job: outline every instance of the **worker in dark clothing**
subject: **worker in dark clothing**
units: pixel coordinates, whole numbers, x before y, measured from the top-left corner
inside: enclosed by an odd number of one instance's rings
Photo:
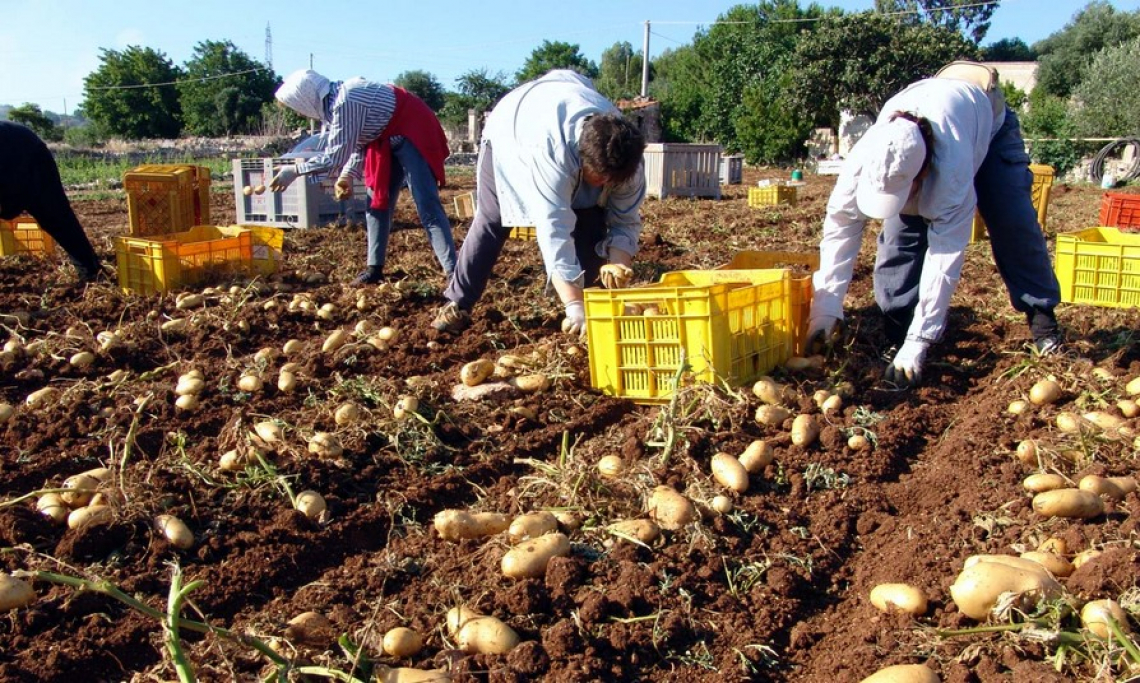
[[[54,157],[44,142],[28,126],[0,120],[0,198],[0,219],[10,220],[25,212],[31,215],[42,229],[67,253],[77,272],[80,282],[90,282],[105,274],[90,242],[76,216],[65,193]]]

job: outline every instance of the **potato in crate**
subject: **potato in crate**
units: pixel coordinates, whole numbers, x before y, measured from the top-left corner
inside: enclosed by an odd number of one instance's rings
[[[1121,308],[1140,308],[1140,234],[1126,234],[1116,227],[1096,227],[1074,232],[1057,234],[1054,267],[1060,286],[1062,302]]]
[[[8,221],[0,219],[0,256],[11,256],[23,254],[45,257],[49,257],[55,254],[55,242],[53,238],[39,227],[35,220],[28,216],[22,215]]]
[[[802,288],[787,269],[750,270],[681,271],[664,274],[658,284],[619,290],[592,288],[584,290],[592,386],[610,395],[628,398],[639,403],[667,402],[676,389],[693,381],[709,383],[724,381],[737,386],[762,376],[791,356],[794,350],[794,332],[803,322],[796,319],[802,312],[794,293]]]
[[[127,195],[130,233],[134,236],[162,235],[185,231],[196,225],[208,224],[210,218],[209,201],[210,172],[208,168],[182,164],[149,164],[139,166],[124,174],[123,183]]]
[[[191,230],[153,238],[119,237],[116,242],[117,266],[120,287],[126,292],[141,294],[161,293],[188,286],[197,285],[216,278],[237,273],[248,274],[253,267],[253,233],[249,228],[206,226],[195,226]]]

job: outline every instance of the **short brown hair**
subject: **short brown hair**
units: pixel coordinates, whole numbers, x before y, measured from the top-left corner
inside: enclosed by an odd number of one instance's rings
[[[607,182],[619,184],[633,177],[640,165],[646,144],[643,136],[636,126],[619,114],[593,115],[585,122],[579,144],[579,150],[582,166],[605,178]]]
[[[933,159],[934,149],[934,135],[932,126],[927,118],[914,115],[912,112],[896,111],[889,116],[889,121],[893,121],[897,119],[902,119],[914,123],[919,129],[920,134],[925,146],[925,156],[918,174],[920,178],[928,169]]]

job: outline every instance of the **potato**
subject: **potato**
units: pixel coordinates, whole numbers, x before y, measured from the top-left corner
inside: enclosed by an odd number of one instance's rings
[[[400,397],[393,409],[393,414],[396,419],[402,419],[407,416],[416,413],[419,407],[419,399],[414,396],[406,395]]]
[[[1016,415],[1020,415],[1024,413],[1028,410],[1030,403],[1024,400],[1018,399],[1013,401],[1008,405],[1007,410],[1008,413]]]
[[[647,507],[649,516],[653,519],[663,528],[669,530],[677,530],[697,519],[696,508],[690,500],[670,487],[661,485],[655,488],[649,498]]]
[[[524,393],[537,393],[547,390],[551,385],[551,380],[547,375],[539,373],[531,373],[514,378],[513,383],[518,389]]]
[[[456,643],[460,650],[473,654],[504,654],[517,646],[520,641],[518,634],[506,624],[497,618],[489,616],[482,616],[466,621],[456,634]]]
[[[1065,488],[1038,493],[1033,499],[1032,504],[1033,508],[1037,513],[1047,517],[1056,517],[1088,519],[1101,515],[1105,509],[1101,497],[1091,492],[1073,488]]]
[[[1117,407],[1125,418],[1134,418],[1140,415],[1140,404],[1133,400],[1127,399],[1122,399],[1117,402]]]
[[[558,522],[560,528],[565,531],[570,532],[580,529],[584,521],[581,513],[570,510],[557,510],[552,513]]]
[[[1039,551],[1029,551],[1021,554],[1020,557],[1026,559],[1036,562],[1044,567],[1053,575],[1059,577],[1068,577],[1074,570],[1072,564],[1065,558],[1055,553]]]
[[[1,424],[9,420],[14,415],[15,411],[14,407],[10,404],[4,402],[0,402],[0,424]]]
[[[448,672],[442,669],[427,670],[404,667],[390,667],[385,665],[377,664],[373,670],[374,680],[378,683],[451,683],[452,677]]]
[[[336,629],[330,620],[322,614],[310,611],[298,615],[289,620],[285,635],[289,640],[317,647],[328,645],[336,637]]]
[[[782,386],[770,378],[764,377],[754,383],[752,391],[755,396],[765,403],[771,405],[779,405],[783,403],[784,391]]]
[[[861,434],[852,434],[847,441],[847,447],[852,450],[859,451],[867,449],[870,445],[870,440],[865,436]]]
[[[186,524],[174,515],[163,514],[156,517],[154,523],[156,530],[163,534],[167,541],[177,548],[185,550],[193,546],[194,542],[194,535]]]
[[[754,474],[762,472],[774,460],[774,452],[771,446],[765,440],[753,440],[739,457],[739,461],[749,473]]]
[[[711,460],[711,469],[713,478],[722,486],[737,493],[746,492],[749,486],[749,473],[738,459],[726,453],[716,453]]]
[[[242,189],[243,196],[251,196],[253,193],[253,187],[249,185],[245,185]]]
[[[828,389],[819,389],[814,392],[812,396],[813,403],[818,407],[822,407],[822,403],[833,395]]]
[[[68,516],[67,521],[69,529],[77,529],[88,526],[106,523],[112,521],[112,512],[110,507],[103,505],[95,506],[80,507],[71,511]]]
[[[1117,487],[1125,495],[1137,491],[1138,483],[1135,477],[1131,476],[1119,476],[1117,477],[1108,477],[1107,481]]]
[[[1083,414],[1082,418],[1099,429],[1108,432],[1116,432],[1126,425],[1126,421],[1122,418],[1107,412],[1101,411],[1092,411]]]
[[[839,412],[843,406],[843,398],[837,395],[832,395],[823,402],[820,407],[822,411],[825,415]]]
[[[193,394],[179,395],[175,402],[175,406],[177,410],[185,412],[195,412],[200,406],[200,401],[197,395]]]
[[[463,384],[467,386],[476,386],[480,384],[490,377],[494,370],[494,363],[486,359],[479,359],[465,364],[460,371],[460,379]]]
[[[1040,552],[1051,553],[1063,557],[1067,554],[1067,543],[1063,538],[1057,537],[1049,537],[1038,546],[1037,551]]]
[[[0,612],[5,613],[13,609],[25,607],[35,601],[36,595],[30,584],[22,579],[0,572]]]
[[[263,386],[263,380],[257,375],[246,374],[241,376],[237,384],[239,390],[248,393],[253,393],[261,390]]]
[[[792,416],[792,412],[780,406],[772,405],[763,405],[757,408],[755,415],[756,422],[771,427],[779,427],[788,419]]]
[[[309,453],[316,455],[320,458],[327,459],[334,459],[340,457],[343,453],[343,448],[339,440],[335,435],[324,432],[315,432],[308,442],[308,449]]]
[[[39,512],[58,524],[65,523],[70,511],[58,493],[46,493],[38,498],[36,505]]]
[[[610,532],[620,536],[631,538],[648,545],[660,536],[660,526],[649,519],[630,519],[612,523],[607,528]]]
[[[73,508],[84,506],[88,504],[101,483],[100,479],[88,473],[81,473],[67,478],[63,483],[62,488],[66,490],[59,494],[63,502]]]
[[[598,460],[597,466],[600,476],[607,478],[615,478],[620,476],[624,473],[626,468],[624,460],[620,456],[614,455],[607,455]]]
[[[354,403],[346,403],[339,406],[336,410],[334,416],[335,423],[339,426],[343,426],[354,423],[360,419],[361,412],[359,406]]]
[[[1104,553],[1099,550],[1090,548],[1080,552],[1075,555],[1072,562],[1074,569],[1078,569],[1085,564],[1095,560]]]
[[[349,335],[345,330],[337,329],[332,332],[322,343],[322,352],[329,353],[337,350],[344,346],[349,340]]]
[[[516,543],[524,540],[536,538],[558,530],[558,520],[551,512],[539,511],[518,516],[511,523],[507,531],[509,540]]]
[[[377,337],[382,340],[391,343],[395,343],[398,338],[398,330],[395,328],[390,326],[386,326],[379,329],[376,334]]]
[[[407,658],[415,655],[423,648],[423,640],[421,635],[412,629],[405,627],[396,627],[386,632],[382,641],[382,649],[388,655],[399,658]]]
[[[296,375],[294,373],[283,371],[279,373],[277,384],[278,390],[281,392],[286,393],[294,391],[297,385]]]
[[[1071,434],[1080,432],[1084,429],[1089,429],[1091,426],[1087,421],[1074,413],[1065,411],[1058,413],[1054,420],[1057,427],[1061,432]]]
[[[1137,376],[1129,381],[1126,385],[1125,389],[1128,394],[1132,396],[1136,396],[1140,395],[1140,376]]]
[[[318,521],[327,508],[326,500],[318,492],[311,490],[305,490],[296,495],[294,503],[294,507],[304,515],[311,520]]]
[[[889,666],[861,680],[860,683],[939,683],[940,679],[936,673],[924,665],[916,664],[907,664]]]
[[[1050,473],[1038,473],[1029,476],[1024,479],[1022,485],[1025,490],[1034,493],[1038,493],[1065,488],[1069,486],[1068,482],[1062,475]]]
[[[509,528],[510,520],[505,514],[494,512],[470,512],[466,510],[447,509],[439,512],[435,515],[433,522],[435,529],[444,540],[455,541],[466,539],[480,538],[500,533]]]
[[[331,303],[325,303],[317,309],[316,316],[320,319],[330,321],[336,317],[337,307]]]
[[[184,375],[178,379],[174,392],[177,396],[196,395],[202,392],[206,386],[202,379],[195,377],[188,377]]]
[[[95,355],[88,351],[82,351],[72,355],[69,360],[69,364],[80,369],[90,366],[95,360]]]
[[[205,298],[199,294],[187,294],[176,299],[176,309],[181,310],[186,310],[203,306],[205,302]]]
[[[564,534],[556,532],[541,536],[521,543],[507,552],[501,560],[501,572],[509,578],[537,578],[545,575],[548,564],[555,557],[564,557],[570,555],[571,547],[568,537]]]
[[[924,592],[919,588],[903,583],[884,583],[876,586],[871,590],[869,598],[873,606],[884,612],[888,612],[893,609],[917,616],[926,614],[928,602]]]
[[[1123,499],[1126,494],[1114,481],[1104,477],[1090,474],[1082,478],[1078,484],[1078,488],[1083,491],[1087,491],[1109,499],[1115,501]]]
[[[1053,404],[1062,396],[1062,390],[1059,384],[1055,381],[1047,379],[1039,381],[1032,386],[1029,393],[1030,401],[1034,404],[1040,406]]]
[[[1018,597],[1018,602],[1033,601],[1041,598],[1050,599],[1060,596],[1063,590],[1059,583],[1042,567],[1030,561],[1023,561],[1032,566],[1023,567],[1013,566],[1005,562],[982,560],[966,566],[950,587],[951,597],[963,614],[977,620],[985,620],[1004,595],[1010,592]]]
[[[231,450],[224,453],[219,460],[219,467],[225,471],[242,471],[251,459],[235,450]]]
[[[811,370],[819,369],[823,367],[823,356],[817,355],[807,357],[791,356],[785,363],[785,368],[792,372],[801,372]]]
[[[28,407],[34,409],[44,407],[49,403],[55,401],[58,397],[60,392],[57,388],[49,386],[32,392],[26,396],[25,403]]]
[[[1112,638],[1112,633],[1109,622],[1114,620],[1124,634],[1132,633],[1127,615],[1120,605],[1115,600],[1107,599],[1089,601],[1080,611],[1081,624],[1088,630],[1100,638]]]
[[[259,438],[267,444],[272,445],[279,443],[283,440],[283,432],[281,428],[277,423],[270,421],[263,421],[254,424],[254,431]]]
[[[1016,449],[1016,456],[1018,460],[1027,465],[1034,466],[1038,466],[1038,447],[1036,441],[1029,439],[1020,441]]]
[[[458,632],[467,621],[484,616],[486,616],[470,608],[461,605],[450,609],[446,612],[445,622],[448,634],[452,636],[456,635]]]
[[[163,322],[160,326],[161,331],[164,332],[173,334],[182,333],[189,329],[189,324],[190,322],[188,318],[176,318]]]
[[[791,429],[791,439],[793,444],[798,446],[805,447],[811,445],[818,439],[821,429],[817,419],[814,415],[808,414],[801,414],[794,419]]]
[[[733,510],[734,506],[732,499],[724,495],[716,495],[710,503],[710,508],[715,512],[722,515],[728,514]]]

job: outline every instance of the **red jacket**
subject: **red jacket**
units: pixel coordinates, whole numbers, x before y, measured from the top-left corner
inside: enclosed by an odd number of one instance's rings
[[[365,157],[364,172],[365,185],[373,192],[371,207],[382,210],[388,208],[389,200],[388,196],[392,153],[390,137],[397,135],[403,136],[414,145],[431,169],[439,187],[445,186],[444,160],[450,155],[446,136],[436,115],[420,98],[400,87],[391,86],[396,96],[396,106],[393,114],[381,135],[367,146]]]

